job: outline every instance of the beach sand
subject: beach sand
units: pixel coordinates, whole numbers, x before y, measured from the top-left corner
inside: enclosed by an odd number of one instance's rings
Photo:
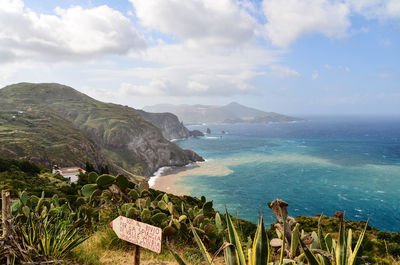
[[[155,178],[154,183],[151,188],[159,190],[181,196],[182,195],[190,195],[190,187],[183,185],[178,183],[182,178],[188,174],[187,171],[190,171],[194,167],[199,167],[195,164],[189,167],[173,167],[165,168],[160,175]]]
[[[182,180],[187,176],[192,175],[224,176],[233,172],[220,161],[214,160],[212,161],[200,162],[183,167],[173,167],[164,169],[160,175],[154,179],[154,185],[151,186],[151,188],[159,190],[177,195],[191,195],[190,190],[191,192],[192,187],[178,183]]]

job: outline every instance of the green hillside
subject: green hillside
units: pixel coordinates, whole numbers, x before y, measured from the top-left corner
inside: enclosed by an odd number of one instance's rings
[[[196,157],[194,153],[183,150],[163,137],[160,129],[144,119],[133,109],[128,107],[109,103],[100,102],[70,87],[54,83],[43,84],[22,83],[8,86],[0,90],[0,98],[7,107],[1,106],[0,110],[12,120],[12,112],[24,111],[25,116],[29,107],[36,112],[34,119],[29,121],[36,128],[33,132],[33,137],[25,132],[30,132],[30,128],[24,120],[18,122],[5,120],[1,128],[2,144],[8,140],[3,136],[11,132],[15,133],[16,128],[12,127],[15,122],[24,129],[16,129],[25,133],[11,136],[16,142],[15,149],[25,149],[23,157],[42,163],[44,159],[50,159],[48,155],[42,159],[42,153],[38,151],[36,146],[32,146],[33,143],[40,143],[40,146],[45,146],[49,142],[53,145],[67,146],[74,150],[78,149],[87,153],[79,158],[97,164],[104,161],[101,157],[105,156],[115,172],[124,173],[130,173],[148,176],[161,166],[181,166],[187,164]],[[76,163],[76,155],[67,150],[61,150],[55,149],[56,156],[51,156],[54,161],[70,164]],[[4,145],[7,150],[3,155],[14,157],[20,157],[18,152],[5,143]],[[69,138],[75,139],[77,144],[87,141],[92,143],[92,150],[88,147],[82,148],[73,145]],[[47,149],[42,147],[38,150]]]
[[[0,97],[0,155],[5,157],[26,159],[40,164],[47,167],[51,167],[54,163],[60,166],[71,166],[75,165],[83,167],[87,161],[93,165],[100,165],[104,163],[105,159],[96,143],[80,130],[70,121],[60,116],[48,107],[24,100],[5,100],[5,97]]]

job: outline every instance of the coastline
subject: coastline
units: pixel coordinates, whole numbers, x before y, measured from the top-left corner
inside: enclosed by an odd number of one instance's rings
[[[149,186],[154,189],[160,190],[165,192],[180,196],[185,195],[190,195],[190,187],[180,184],[176,184],[181,180],[183,176],[187,175],[185,171],[189,171],[194,168],[199,167],[198,163],[191,163],[182,167],[162,167],[157,170],[149,180]]]

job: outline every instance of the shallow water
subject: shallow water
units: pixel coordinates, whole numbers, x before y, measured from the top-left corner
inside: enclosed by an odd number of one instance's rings
[[[241,218],[256,221],[259,212],[263,212],[267,222],[275,221],[272,213],[265,204],[277,198],[283,199],[289,203],[289,213],[294,216],[301,215],[314,215],[320,213],[332,216],[335,211],[346,211],[346,219],[365,220],[369,218],[372,225],[378,228],[390,231],[400,231],[400,118],[390,118],[371,119],[365,118],[312,118],[308,121],[292,123],[277,123],[265,125],[253,125],[249,124],[194,126],[189,128],[205,131],[208,126],[213,133],[204,137],[176,141],[182,148],[194,150],[208,160],[201,170],[194,174],[189,173],[178,183],[192,188],[190,193],[195,196],[205,195],[208,200],[213,200],[216,208],[223,211],[225,204],[232,213],[237,210]],[[221,134],[222,129],[229,134]]]

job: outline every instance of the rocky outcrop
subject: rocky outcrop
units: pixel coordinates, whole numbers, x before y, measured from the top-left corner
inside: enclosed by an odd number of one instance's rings
[[[190,136],[193,137],[200,137],[204,136],[204,133],[200,132],[202,131],[197,130],[194,130],[190,131]]]
[[[193,151],[191,150],[184,150],[184,154],[185,153],[187,158],[188,158],[190,162],[197,162],[197,161],[201,162],[206,161],[203,158]]]
[[[169,139],[167,140],[188,138],[190,136],[190,132],[179,120],[177,116],[171,113],[153,113],[147,112],[140,110],[134,110],[145,119],[160,129],[164,138]]]

